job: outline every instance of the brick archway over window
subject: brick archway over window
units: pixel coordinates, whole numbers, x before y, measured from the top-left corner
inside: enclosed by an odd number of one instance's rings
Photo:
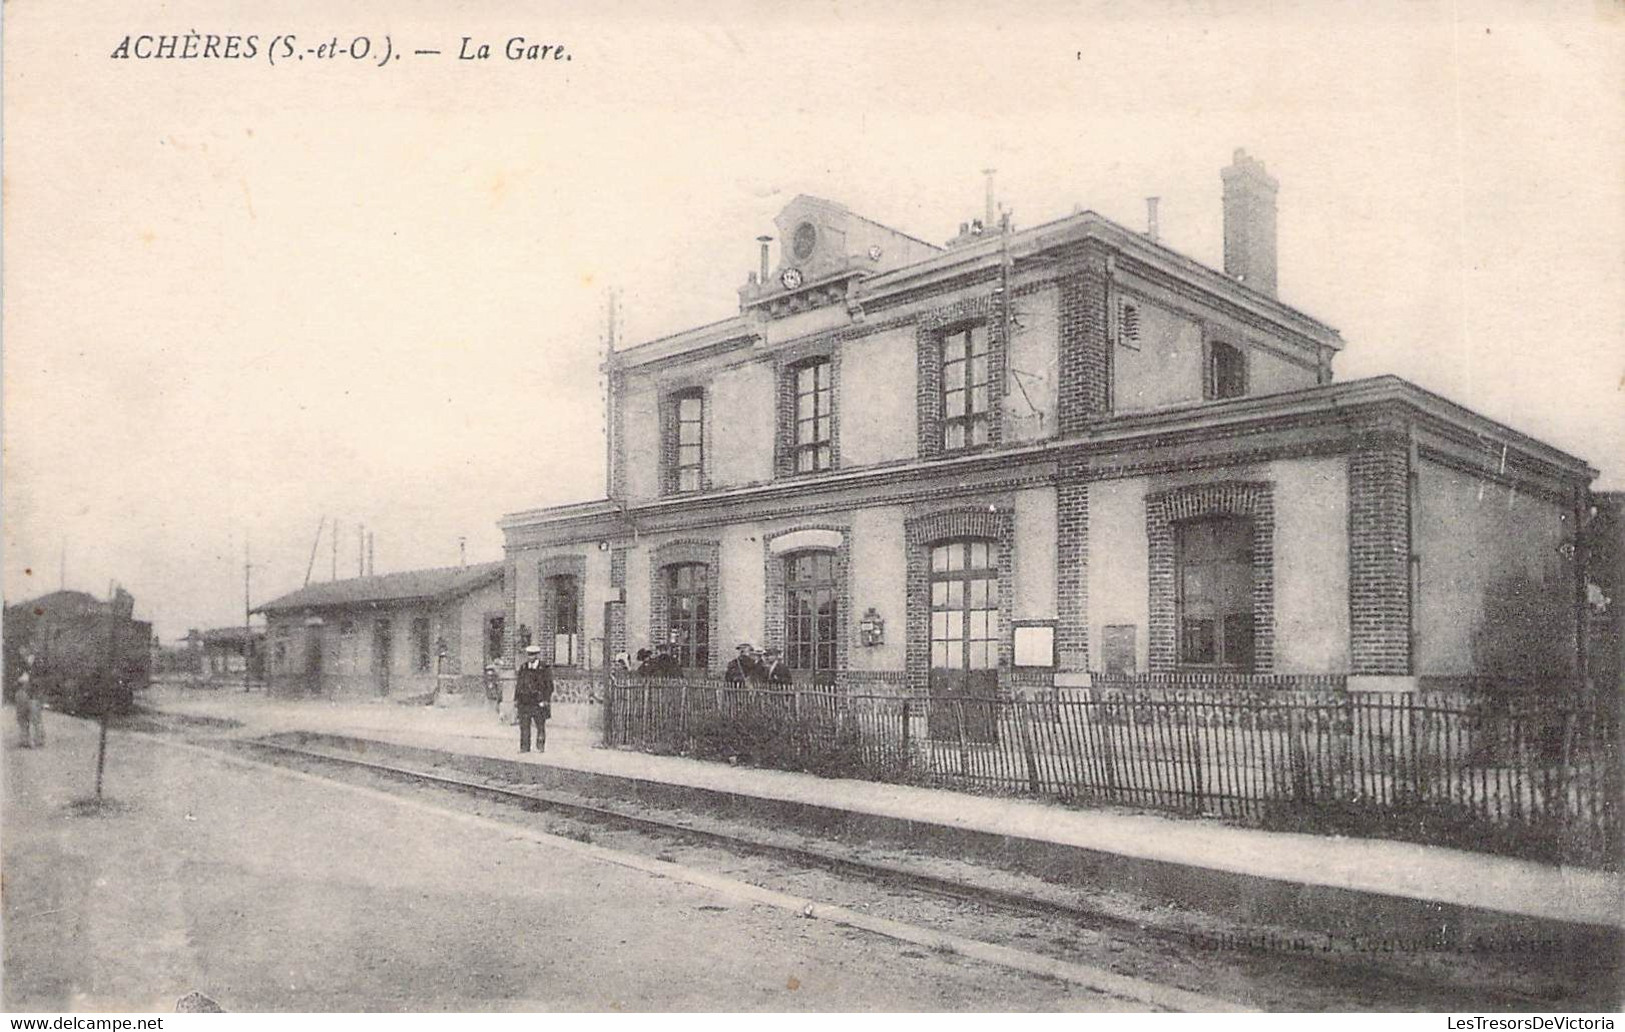
[[[850,529],[836,524],[805,524],[792,527],[763,536],[766,610],[763,645],[787,650],[786,611],[787,602],[786,563],[787,556],[797,551],[832,551],[837,605],[835,670],[846,671],[849,652],[848,631],[851,605],[850,570]],[[785,550],[783,539],[790,535],[801,535],[807,531],[824,531],[839,535],[839,543],[832,549],[823,545]]]
[[[559,662],[555,654],[557,604],[552,577],[569,576],[575,578],[576,598],[576,623],[578,635],[582,640],[578,647],[585,647],[586,629],[585,599],[586,589],[586,557],[578,554],[546,557],[538,561],[539,615],[535,643],[541,646],[544,659],[551,665]]]
[[[1001,629],[998,666],[1001,682],[1006,678],[1012,662],[1013,568],[1014,525],[1012,509],[1006,506],[982,506],[951,509],[922,515],[905,520],[906,584],[905,673],[910,692],[924,695],[930,687],[930,626],[931,614],[930,577],[931,547],[944,541],[970,539],[990,540],[998,544],[998,586]]]
[[[666,640],[669,620],[667,586],[664,570],[670,566],[688,563],[704,564],[707,568],[707,607],[708,671],[715,673],[720,672],[718,631],[720,612],[719,584],[720,580],[720,542],[713,540],[674,540],[660,546],[652,552],[649,584],[650,646]]]
[[[1275,624],[1274,601],[1274,529],[1273,486],[1270,482],[1229,481],[1171,489],[1146,497],[1146,521],[1149,556],[1149,599],[1148,666],[1151,672],[1171,672],[1178,668],[1176,557],[1174,525],[1181,521],[1209,516],[1248,517],[1252,522],[1252,556],[1253,674],[1272,671]]]

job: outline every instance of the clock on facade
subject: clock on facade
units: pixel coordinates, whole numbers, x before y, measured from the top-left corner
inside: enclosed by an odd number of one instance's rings
[[[802,273],[797,268],[788,268],[783,271],[781,275],[781,282],[784,287],[789,290],[794,290],[800,287],[803,281]]]

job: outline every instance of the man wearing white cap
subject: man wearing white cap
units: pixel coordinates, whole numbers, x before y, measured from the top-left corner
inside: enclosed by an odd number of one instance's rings
[[[531,746],[531,730],[534,723],[538,751],[545,751],[546,733],[546,722],[550,715],[550,703],[554,688],[550,666],[541,660],[541,647],[533,644],[526,647],[526,659],[517,672],[514,696],[520,731],[520,753],[529,753]]]

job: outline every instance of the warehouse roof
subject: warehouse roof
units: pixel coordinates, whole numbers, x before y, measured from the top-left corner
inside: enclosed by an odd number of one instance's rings
[[[467,566],[417,570],[313,584],[260,605],[252,611],[266,613],[291,610],[338,607],[361,604],[444,598],[463,594],[502,578],[505,563],[498,561]]]

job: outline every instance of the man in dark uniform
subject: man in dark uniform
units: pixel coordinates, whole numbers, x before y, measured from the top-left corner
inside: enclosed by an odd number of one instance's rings
[[[538,751],[545,751],[546,722],[550,715],[550,703],[554,688],[550,666],[541,660],[541,648],[537,645],[526,646],[527,658],[517,672],[514,699],[520,727],[520,753],[529,753],[531,745],[531,727],[534,722]]]
[[[724,680],[730,688],[744,688],[752,679],[757,667],[753,654],[753,646],[749,643],[739,643],[738,648],[738,655],[726,666]]]
[[[792,676],[789,666],[782,660],[780,648],[770,646],[765,651],[765,661],[762,665],[763,678],[769,687],[789,686],[792,682]]]

